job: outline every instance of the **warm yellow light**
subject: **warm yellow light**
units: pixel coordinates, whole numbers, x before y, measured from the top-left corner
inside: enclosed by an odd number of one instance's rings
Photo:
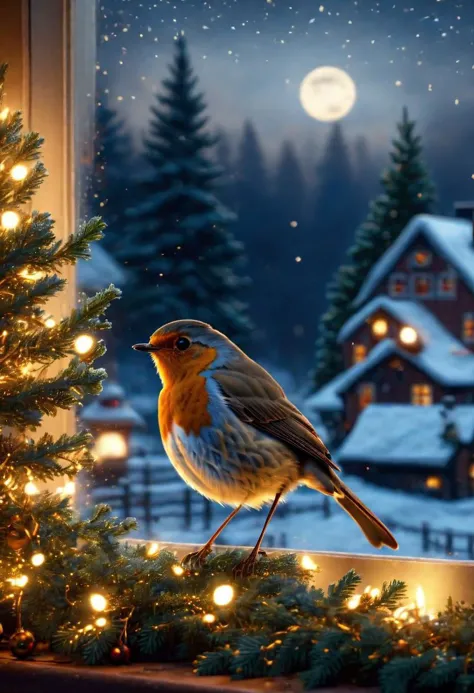
[[[18,273],[20,276],[29,281],[36,281],[40,279],[44,276],[44,273],[40,271],[35,271],[27,268]]]
[[[95,593],[90,596],[89,600],[92,608],[95,611],[100,612],[104,611],[107,607],[108,602],[106,598],[102,595],[98,593]]]
[[[93,630],[93,626],[90,624],[89,624],[84,627],[84,632],[88,632],[92,630]]]
[[[217,620],[216,619],[215,615],[208,613],[209,614],[205,614],[202,619],[204,623],[212,624],[213,623]]]
[[[355,594],[350,598],[348,599],[347,604],[348,608],[351,609],[355,609],[359,606],[361,599],[361,595],[359,594]]]
[[[7,107],[6,107],[1,111],[0,112],[0,120],[3,121],[8,117],[9,112],[9,108]]]
[[[418,338],[418,334],[414,328],[409,326],[404,326],[400,331],[399,336],[402,343],[406,345],[412,345],[416,343]]]
[[[474,480],[474,463],[470,465],[469,470],[469,478],[472,480]]]
[[[44,554],[40,553],[34,553],[31,557],[31,562],[33,566],[38,567],[44,564],[45,560],[45,558]]]
[[[173,573],[177,576],[182,576],[184,573],[185,572],[183,567],[179,565],[176,565],[172,566],[172,568]]]
[[[56,324],[56,322],[53,317],[52,319],[51,317],[45,320],[45,327],[49,328],[53,328]]]
[[[12,587],[17,587],[21,588],[25,587],[28,582],[28,578],[25,574],[16,578],[11,578],[7,580],[11,583]]]
[[[234,597],[234,588],[230,585],[226,584],[220,586],[215,589],[213,595],[213,599],[214,603],[218,606],[225,606],[231,603]]]
[[[107,623],[107,621],[104,617],[100,617],[95,621],[95,625],[101,628],[105,627]]]
[[[388,331],[388,324],[386,320],[381,318],[374,321],[372,325],[372,330],[373,334],[377,337],[382,337],[386,335]]]
[[[28,173],[28,169],[25,165],[21,164],[16,164],[11,170],[10,174],[14,181],[20,181],[25,179]]]
[[[67,496],[71,496],[75,495],[76,487],[75,482],[71,481],[70,481],[65,484],[63,491],[63,494]]]
[[[438,476],[428,476],[425,482],[426,488],[433,490],[439,490],[442,486],[442,479]]]
[[[128,450],[127,445],[127,441],[122,433],[110,431],[111,432],[105,432],[99,435],[96,440],[95,451],[96,456],[100,459],[123,459],[127,457]]]
[[[81,355],[87,354],[93,347],[95,343],[95,341],[93,337],[87,334],[85,334],[77,337],[74,343],[74,348],[76,352]]]
[[[319,570],[319,566],[317,565],[309,555],[303,555],[301,561],[301,565],[303,569],[311,571],[315,571]]]
[[[147,557],[151,558],[156,556],[159,552],[160,548],[158,543],[156,542],[152,542],[152,543],[148,545],[146,552]]]
[[[372,588],[369,593],[372,599],[376,599],[380,596],[380,592],[381,593],[379,588]]]
[[[34,483],[30,481],[29,483],[28,481],[24,488],[24,492],[28,495],[33,496],[31,495],[36,495],[40,492],[38,488]]]
[[[20,217],[16,212],[12,211],[5,211],[1,217],[1,223],[2,227],[8,230],[11,230],[16,228],[20,221]]]
[[[420,586],[418,586],[416,591],[415,600],[416,605],[419,615],[423,615],[425,608],[425,596],[423,588]]]

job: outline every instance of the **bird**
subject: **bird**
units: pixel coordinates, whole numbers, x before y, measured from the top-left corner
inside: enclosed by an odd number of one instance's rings
[[[204,322],[182,318],[168,323],[154,331],[147,343],[135,344],[132,349],[150,353],[162,383],[158,404],[158,423],[165,452],[181,478],[192,488],[210,500],[233,508],[230,514],[200,550],[188,555],[183,562],[194,567],[202,566],[211,552],[216,539],[242,508],[258,509],[266,505],[271,505],[263,527],[253,550],[234,567],[234,575],[247,577],[254,573],[265,532],[280,501],[298,486],[303,485],[333,498],[355,521],[369,542],[376,548],[386,546],[396,550],[399,546],[390,531],[338,476],[340,469],[334,462],[328,449],[310,422],[287,397],[279,384],[263,367],[249,357],[225,335]]]

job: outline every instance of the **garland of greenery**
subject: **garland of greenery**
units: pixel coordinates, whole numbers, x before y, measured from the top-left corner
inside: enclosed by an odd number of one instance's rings
[[[133,521],[118,523],[109,517],[109,508],[100,505],[90,520],[49,528],[51,540],[61,546],[37,571],[37,578],[26,594],[21,608],[24,627],[33,631],[37,640],[49,642],[53,650],[84,660],[88,664],[130,661],[162,661],[194,662],[195,672],[201,676],[225,674],[237,679],[298,674],[307,690],[348,681],[364,686],[380,685],[382,693],[405,693],[411,690],[463,692],[474,691],[474,607],[449,602],[445,610],[433,618],[399,608],[406,596],[406,585],[396,579],[377,590],[356,595],[362,579],[352,570],[325,591],[313,587],[314,569],[305,569],[296,555],[261,556],[254,578],[233,580],[232,569],[242,555],[236,550],[211,555],[200,572],[187,570],[179,564],[174,553],[155,544],[125,545],[117,539],[132,527]],[[80,550],[76,548],[78,536],[83,544]]]

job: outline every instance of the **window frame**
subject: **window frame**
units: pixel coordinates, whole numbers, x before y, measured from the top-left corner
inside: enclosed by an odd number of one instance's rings
[[[407,298],[409,295],[409,275],[404,272],[395,272],[389,275],[388,290],[389,296],[393,298]],[[393,288],[396,281],[402,279],[405,283],[405,291],[402,293],[396,293]]]
[[[457,281],[458,277],[456,273],[452,270],[448,270],[439,274],[436,279],[436,294],[437,298],[444,299],[455,299],[457,296]],[[450,292],[443,292],[441,289],[441,282],[446,278],[453,279],[453,290]]]
[[[462,333],[462,342],[469,344],[474,344],[474,311],[463,312]],[[466,334],[466,319],[472,321],[473,332],[471,336],[467,337]]]
[[[410,402],[412,406],[431,406],[433,403],[433,386],[429,383],[422,382],[424,383],[412,383],[410,387]],[[426,392],[421,392],[417,393],[414,391],[418,388],[422,389],[426,388]],[[424,402],[425,395],[429,395],[429,401]],[[414,401],[418,399],[421,401]]]
[[[352,365],[355,365],[364,361],[367,357],[368,348],[367,347],[364,343],[353,343],[352,346]],[[360,358],[356,357],[356,353],[358,349],[360,349],[364,352],[362,357]]]
[[[433,254],[430,250],[426,250],[423,248],[419,248],[412,251],[410,255],[410,266],[414,269],[423,269],[431,266],[433,262]],[[415,259],[415,255],[422,252],[426,252],[428,257],[427,262],[423,264],[418,264]]]
[[[414,272],[410,278],[410,296],[414,299],[424,300],[432,298],[435,296],[435,284],[434,277],[433,273],[429,272]],[[429,279],[431,284],[430,289],[427,294],[418,294],[416,291],[416,281],[421,277]]]

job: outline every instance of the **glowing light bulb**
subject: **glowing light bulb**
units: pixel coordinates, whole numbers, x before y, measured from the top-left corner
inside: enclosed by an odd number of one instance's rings
[[[95,593],[91,595],[89,600],[92,608],[95,611],[100,612],[104,611],[107,607],[108,602],[106,598],[102,595],[98,593]]]
[[[109,432],[104,432],[97,437],[95,447],[95,454],[100,459],[123,459],[127,457],[128,449],[127,442],[123,434],[116,431]]]
[[[377,337],[382,337],[386,335],[388,331],[388,324],[386,320],[382,319],[378,319],[373,322],[372,326],[372,330],[373,334]]]
[[[74,348],[76,352],[81,355],[87,354],[93,347],[95,343],[94,338],[89,335],[85,334],[77,337],[74,343]]]
[[[402,343],[406,345],[411,345],[415,344],[418,338],[418,335],[415,329],[409,326],[404,326],[400,331],[399,336]]]
[[[28,495],[33,496],[31,495],[36,495],[40,492],[38,488],[34,483],[30,481],[31,482],[27,482],[24,488],[24,492]]]
[[[213,596],[213,600],[216,605],[221,606],[225,606],[231,603],[234,597],[234,590],[232,586],[226,584],[218,587],[214,590]]]
[[[107,620],[103,617],[99,617],[97,620],[96,618],[95,625],[98,627],[102,628],[106,626],[107,622]]]
[[[76,490],[76,486],[74,481],[70,481],[65,484],[65,485],[63,489],[63,495],[67,496],[71,496],[75,495]]]
[[[183,567],[179,565],[174,565],[172,568],[173,573],[177,576],[182,576],[184,573],[185,572]]]
[[[216,618],[214,614],[208,613],[203,616],[202,621],[205,623],[211,624],[215,622],[216,620]]]
[[[303,569],[311,571],[315,571],[319,569],[319,567],[313,560],[309,555],[303,555],[301,561],[301,565]]]
[[[49,328],[53,328],[56,324],[56,321],[53,319],[55,318],[50,317],[45,320],[45,327]]]
[[[1,111],[0,112],[0,120],[3,121],[8,117],[9,112],[9,108],[7,107],[6,107]]]
[[[14,181],[20,181],[25,179],[28,173],[28,169],[25,165],[21,164],[16,164],[11,170],[10,174]]]
[[[93,626],[90,624],[89,624],[84,627],[84,632],[91,632],[89,631],[93,630]]]
[[[35,271],[28,268],[27,268],[19,272],[19,277],[20,276],[29,281],[36,281],[40,279],[44,276],[44,273],[40,271]]]
[[[357,594],[355,594],[347,601],[347,605],[350,610],[355,609],[359,606],[361,599],[361,595]]]
[[[31,557],[31,562],[33,566],[38,567],[44,564],[45,560],[45,558],[44,554],[40,553],[34,553]]]
[[[159,549],[159,545],[157,542],[153,542],[147,547],[146,552],[147,557],[151,558],[156,556],[159,552],[160,548]]]
[[[425,608],[425,596],[423,588],[420,586],[418,586],[416,591],[415,600],[417,610],[420,615],[423,615]]]
[[[8,230],[12,230],[16,228],[20,221],[20,217],[16,212],[12,211],[5,211],[1,217],[1,223],[2,227]]]
[[[370,590],[370,595],[372,599],[376,599],[380,596],[380,592],[381,593],[379,588],[374,588]]]
[[[12,587],[17,587],[21,588],[25,587],[28,582],[28,576],[24,575],[23,575],[16,578],[10,578],[8,581],[11,583]]]

